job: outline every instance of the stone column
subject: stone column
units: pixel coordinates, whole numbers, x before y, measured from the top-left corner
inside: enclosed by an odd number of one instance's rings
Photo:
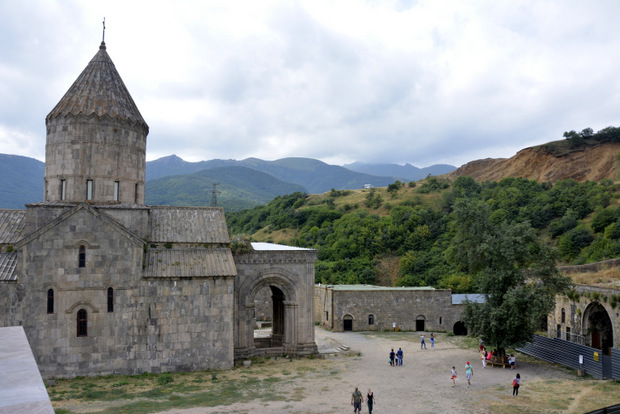
[[[238,335],[235,353],[235,358],[239,359],[251,357],[254,349],[254,331],[253,326],[254,304],[244,307],[242,315],[237,316]]]
[[[297,302],[289,301],[283,301],[284,306],[285,310],[284,314],[285,316],[285,329],[284,346],[292,351],[296,349],[296,345],[298,345],[298,306]]]

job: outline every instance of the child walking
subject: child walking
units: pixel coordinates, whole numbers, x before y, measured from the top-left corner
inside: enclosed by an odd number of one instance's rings
[[[520,384],[520,375],[518,372],[513,380],[513,397],[518,396],[518,392]]]
[[[457,372],[454,366],[453,366],[451,370],[451,373],[452,387],[455,387],[455,381],[457,377]]]

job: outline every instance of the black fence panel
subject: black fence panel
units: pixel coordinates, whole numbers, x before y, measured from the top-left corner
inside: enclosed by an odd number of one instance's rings
[[[603,408],[599,409],[586,413],[584,414],[620,414],[620,404]]]
[[[520,348],[517,348],[518,351],[552,363],[556,363],[576,369],[583,369],[585,373],[599,379],[603,379],[603,364],[602,351],[598,349],[557,338],[549,338],[538,335],[534,335],[533,341]],[[617,357],[612,357],[612,365],[617,371],[620,366],[620,353],[617,353]],[[615,370],[613,374],[615,379],[620,379],[620,375],[616,376]],[[580,355],[584,363],[580,365]]]
[[[617,348],[612,348],[611,352],[612,356],[612,378],[618,380],[620,380],[620,350],[616,349]]]

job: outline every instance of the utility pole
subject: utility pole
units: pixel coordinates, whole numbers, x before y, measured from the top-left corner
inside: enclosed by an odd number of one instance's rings
[[[211,206],[213,207],[217,207],[218,205],[217,198],[217,194],[221,192],[217,190],[217,185],[221,184],[218,182],[214,182],[216,183],[212,183],[211,198]]]

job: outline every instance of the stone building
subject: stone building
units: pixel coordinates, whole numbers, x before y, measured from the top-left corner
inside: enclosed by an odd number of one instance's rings
[[[559,295],[556,298],[555,310],[547,316],[547,335],[552,338],[559,338],[601,350],[603,355],[611,355],[612,349],[620,349],[620,289],[616,288],[581,285],[575,285],[569,296]]]
[[[265,244],[233,257],[222,208],[144,206],[146,136],[150,131],[102,43],[95,56],[46,119],[47,132],[44,201],[26,205],[26,210],[0,210],[0,326],[23,326],[44,378],[231,368],[237,359],[275,353],[299,355],[315,353],[312,300],[316,252]],[[253,339],[253,301],[257,291],[268,288],[272,290],[273,334],[269,339]]]
[[[384,287],[368,285],[317,285],[314,291],[314,317],[316,322],[331,330],[340,331],[382,331],[394,329],[394,324],[399,330],[412,331],[435,331],[450,332],[460,335],[465,335],[467,331],[461,317],[466,299],[476,302],[483,300],[483,296],[476,294],[463,295],[452,294],[450,290],[436,289],[429,287]]]

